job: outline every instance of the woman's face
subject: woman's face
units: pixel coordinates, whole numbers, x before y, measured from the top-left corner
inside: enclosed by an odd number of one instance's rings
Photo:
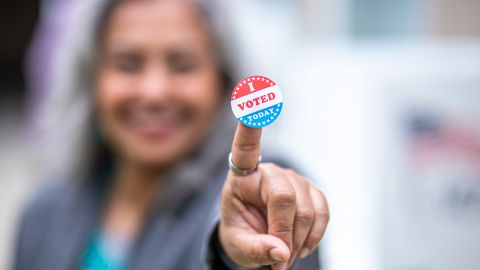
[[[132,162],[140,166],[159,167],[170,166],[193,150],[205,136],[222,99],[221,82],[211,38],[200,14],[188,1],[167,0],[127,1],[116,6],[106,26],[101,47],[101,54],[96,84],[96,102],[98,117],[110,144],[123,161]]]

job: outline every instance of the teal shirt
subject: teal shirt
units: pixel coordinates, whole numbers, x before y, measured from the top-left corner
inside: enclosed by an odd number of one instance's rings
[[[87,247],[83,256],[81,269],[86,270],[124,270],[125,268],[128,251],[129,242],[110,234],[102,232],[95,235]]]

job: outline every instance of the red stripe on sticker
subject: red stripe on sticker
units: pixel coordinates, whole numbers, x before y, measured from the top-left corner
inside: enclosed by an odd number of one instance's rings
[[[237,84],[234,89],[232,95],[231,100],[235,100],[236,99],[253,93],[272,86],[277,85],[272,80],[266,77],[262,76],[251,76],[244,79]]]

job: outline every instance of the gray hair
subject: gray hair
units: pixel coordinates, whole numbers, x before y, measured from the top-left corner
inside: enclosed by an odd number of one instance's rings
[[[98,152],[95,135],[92,131],[93,108],[92,103],[92,98],[95,64],[96,34],[106,10],[116,0],[81,0],[72,2],[72,13],[68,19],[71,31],[65,33],[62,45],[57,52],[51,70],[46,79],[47,94],[43,102],[35,113],[33,124],[36,144],[41,155],[41,167],[45,170],[41,173],[49,175],[56,174],[75,174],[89,169]],[[223,68],[231,74],[236,72],[229,50],[235,50],[233,46],[234,42],[225,23],[229,12],[219,12],[222,8],[221,1],[192,0],[205,14],[205,18],[210,27],[217,45]],[[218,126],[232,126],[228,120],[218,120]],[[227,134],[232,132],[228,129]],[[228,137],[224,134],[219,136]]]

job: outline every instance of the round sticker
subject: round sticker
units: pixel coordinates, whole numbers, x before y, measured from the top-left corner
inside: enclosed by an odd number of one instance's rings
[[[254,128],[261,128],[269,125],[277,119],[283,107],[283,96],[278,86],[269,78],[262,76],[250,76],[239,82],[235,87],[232,94],[231,103],[232,110],[238,121],[247,126]]]

